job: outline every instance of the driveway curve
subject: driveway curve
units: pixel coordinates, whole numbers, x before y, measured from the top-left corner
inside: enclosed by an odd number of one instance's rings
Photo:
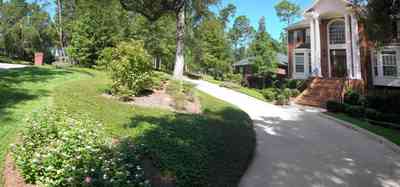
[[[239,187],[347,187],[400,187],[400,155],[384,145],[362,134],[347,128],[334,121],[320,117],[318,109],[295,106],[281,107],[266,103],[243,94],[203,81],[191,81],[196,84],[198,89],[220,99],[235,105],[248,113],[254,122],[255,129],[257,136],[257,146],[254,160],[241,180]]]
[[[27,65],[11,64],[4,63],[0,63],[0,70],[9,69],[14,69],[27,67]]]

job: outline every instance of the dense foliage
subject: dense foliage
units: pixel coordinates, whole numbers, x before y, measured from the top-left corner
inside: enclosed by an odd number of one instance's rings
[[[78,119],[71,118],[65,113],[58,111],[44,110],[36,114],[28,121],[30,125],[23,134],[21,143],[13,148],[13,155],[17,165],[26,181],[33,184],[38,184],[48,186],[149,186],[144,177],[144,173],[135,146],[128,140],[123,140],[117,144],[113,144],[111,139],[107,139],[102,129],[101,125],[90,119],[85,117]]]
[[[224,31],[224,25],[218,18],[214,17],[210,17],[202,21],[202,23],[196,28],[195,33],[195,40],[196,46],[195,59],[198,61],[196,62],[201,64],[203,70],[209,74],[215,77],[221,77],[225,74],[232,71],[231,68],[233,61],[228,39]]]
[[[358,10],[358,15],[363,23],[369,41],[371,41],[378,45],[381,45],[385,43],[391,42],[391,39],[395,38],[400,39],[396,35],[398,27],[395,23],[400,20],[400,0],[354,0],[355,3],[361,7]]]
[[[164,110],[151,108],[133,107],[114,100],[103,97],[98,97],[108,85],[110,81],[106,76],[95,74],[94,78],[78,81],[73,81],[58,87],[55,96],[55,106],[60,107],[66,107],[68,112],[78,116],[85,112],[92,118],[98,120],[104,124],[105,129],[115,137],[123,137],[128,136],[133,137],[136,145],[145,144],[139,150],[159,169],[163,178],[175,179],[178,186],[236,186],[250,163],[255,147],[255,135],[251,121],[247,114],[228,104],[205,94],[197,92],[197,96],[201,103],[203,114],[180,114]],[[111,110],[113,115],[109,114]]]
[[[115,44],[123,38],[123,32],[125,27],[124,22],[128,21],[126,11],[125,13],[117,0],[103,0],[97,1],[90,0],[92,1],[80,1],[76,5],[75,3],[74,18],[68,28],[71,39],[69,43],[67,51],[71,58],[78,64],[88,67],[95,65],[98,58],[104,48],[115,46]]]
[[[139,41],[133,41],[128,42],[122,42],[112,49],[106,49],[103,51],[102,58],[103,64],[107,65],[107,68],[111,75],[113,82],[112,89],[112,93],[119,95],[119,94],[133,96],[137,95],[148,89],[152,88],[151,81],[152,83],[152,71],[151,60],[150,56],[144,48],[143,42]]]
[[[22,60],[32,61],[35,52],[41,52],[45,53],[46,60],[49,61],[52,59],[50,52],[52,45],[52,37],[54,33],[54,29],[51,24],[51,20],[48,13],[44,9],[44,7],[36,3],[29,3],[24,0],[12,0],[10,1],[1,1],[0,8],[1,15],[0,18],[0,55],[5,55],[12,58]]]
[[[356,118],[367,119],[379,125],[388,125],[385,123],[393,123],[388,126],[393,126],[400,127],[399,120],[400,122],[400,112],[398,109],[399,99],[398,101],[398,96],[394,95],[393,96],[387,95],[383,96],[379,95],[374,95],[364,96],[357,92],[350,89],[345,95],[343,103],[332,101],[327,102],[327,110],[334,113],[345,113],[351,116]]]

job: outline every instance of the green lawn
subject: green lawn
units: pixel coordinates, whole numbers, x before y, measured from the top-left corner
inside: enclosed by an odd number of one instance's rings
[[[353,118],[345,114],[338,114],[328,113],[329,115],[337,118],[350,123],[356,126],[360,127],[369,131],[385,138],[400,146],[400,130],[397,130],[392,128],[388,128],[370,124],[366,121],[361,120]]]
[[[239,88],[241,89],[233,89],[239,92],[255,98],[263,101],[267,102],[267,101],[263,95],[258,91],[255,89],[248,88],[244,87]]]
[[[56,107],[64,108],[70,113],[78,116],[87,115],[103,123],[108,133],[117,138],[128,136],[133,137],[136,143],[144,145],[144,152],[161,171],[165,175],[177,177],[178,186],[236,186],[252,158],[255,146],[255,135],[250,118],[242,111],[228,104],[203,93],[197,92],[202,104],[203,114],[181,114],[159,109],[154,109],[135,107],[101,96],[110,84],[110,80],[102,73],[96,73],[95,77],[84,80],[74,81],[60,86],[56,89],[54,102]]]
[[[238,88],[229,88],[236,91],[247,95],[254,98],[267,102],[267,101],[263,95],[256,89],[249,88],[238,85],[237,84]],[[221,81],[216,80],[211,77],[207,76],[206,76],[204,80],[211,83],[219,85],[223,84],[223,82]]]
[[[10,146],[9,145],[15,140],[17,133],[25,124],[24,119],[28,115],[33,111],[43,106],[49,105],[51,102],[54,87],[61,85],[73,79],[77,79],[90,76],[90,73],[84,70],[78,69],[73,69],[65,70],[48,67],[39,68],[35,67],[26,68],[13,70],[0,70],[0,152],[0,170],[2,172],[4,158]],[[0,172],[0,179],[2,173]],[[0,186],[2,184],[0,180]]]

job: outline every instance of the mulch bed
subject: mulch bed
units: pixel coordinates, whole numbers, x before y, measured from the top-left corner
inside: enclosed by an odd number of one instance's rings
[[[5,162],[5,167],[3,172],[4,180],[4,187],[37,187],[37,185],[26,184],[23,178],[20,173],[16,167],[15,163],[10,154],[9,153],[6,157]]]
[[[161,89],[163,90],[156,90],[149,94],[141,96],[131,98],[127,101],[125,103],[132,105],[146,107],[155,108],[159,108],[182,113],[200,114],[202,112],[201,109],[201,105],[200,101],[196,98],[192,101],[186,101],[185,107],[184,111],[180,110],[176,110],[174,107],[175,103],[173,99],[170,95],[167,94],[165,89]],[[115,96],[108,94],[103,94],[104,97],[113,99],[122,100],[120,97]]]

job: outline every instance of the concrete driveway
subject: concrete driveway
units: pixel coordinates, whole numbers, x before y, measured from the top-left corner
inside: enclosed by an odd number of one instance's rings
[[[322,117],[318,114],[320,110],[293,106],[287,108],[275,106],[225,88],[203,81],[193,81],[200,90],[237,106],[248,113],[254,122],[257,138],[257,145],[255,157],[248,170],[243,177],[239,185],[241,187],[337,187],[400,187],[400,154],[396,153],[384,145],[358,132],[349,129],[331,120]]]
[[[0,70],[5,69],[10,69],[23,68],[28,66],[26,65],[12,64],[0,63]]]

